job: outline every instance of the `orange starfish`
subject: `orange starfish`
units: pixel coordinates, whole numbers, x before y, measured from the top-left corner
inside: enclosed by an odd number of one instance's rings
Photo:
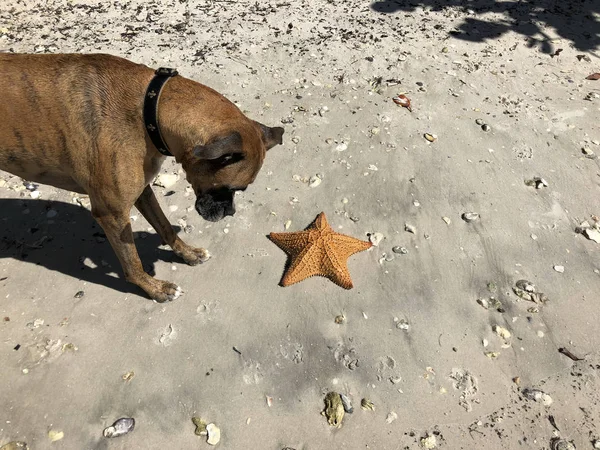
[[[321,212],[314,221],[305,231],[278,233],[270,233],[269,238],[290,257],[288,267],[281,281],[281,286],[288,286],[299,282],[316,275],[326,277],[339,286],[346,289],[351,289],[353,285],[347,266],[347,259],[355,253],[369,249],[373,245],[369,242],[363,241],[335,232],[329,225],[323,212]]]

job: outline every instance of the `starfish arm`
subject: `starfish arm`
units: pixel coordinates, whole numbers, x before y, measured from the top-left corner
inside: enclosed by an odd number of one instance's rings
[[[341,261],[334,257],[332,258],[330,254],[331,252],[326,249],[326,251],[321,264],[321,274],[339,286],[345,289],[352,289],[353,285],[349,271],[346,264],[346,260]]]
[[[315,228],[320,230],[324,230],[325,229],[330,228],[330,226],[328,222],[324,213],[325,212],[321,212],[317,217],[313,223],[314,224],[311,224],[310,228]]]
[[[331,234],[330,241],[327,246],[339,259],[344,261],[349,257],[359,252],[367,250],[373,246],[369,241],[363,241],[352,237],[340,234]]]
[[[288,286],[299,282],[305,279],[316,275],[320,275],[320,258],[318,254],[319,252],[315,245],[309,245],[298,254],[290,256],[290,264],[283,277],[281,282],[282,286]]]
[[[309,233],[302,231],[300,232],[279,233],[271,232],[269,235],[270,240],[274,243],[286,253],[289,255],[297,254],[309,244]]]

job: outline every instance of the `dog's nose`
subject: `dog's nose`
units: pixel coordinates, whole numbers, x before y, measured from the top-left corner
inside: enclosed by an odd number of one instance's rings
[[[235,205],[233,204],[229,205],[228,205],[225,210],[224,213],[225,216],[234,216],[235,212],[236,212]]]

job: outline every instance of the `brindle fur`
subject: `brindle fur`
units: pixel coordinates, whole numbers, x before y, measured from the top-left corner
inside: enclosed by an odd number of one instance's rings
[[[165,157],[156,150],[145,132],[142,113],[145,91],[154,73],[154,69],[109,55],[46,55],[0,54],[0,168],[25,179],[89,195],[93,216],[103,228],[122,265],[126,279],[142,288],[153,299],[160,302],[177,298],[182,290],[171,282],[158,280],[145,273],[135,246],[129,216],[134,204],[166,243],[191,266],[209,259],[206,249],[191,247],[179,238],[163,213],[149,184],[157,174]],[[210,212],[209,220],[217,220],[234,211],[232,203],[220,208],[212,199],[218,189],[230,192],[244,188],[253,182],[262,165],[267,149],[281,143],[283,129],[266,127],[245,117],[238,108],[214,90],[178,75],[169,80],[163,89],[159,105],[159,119],[162,135],[176,159],[181,164],[198,198],[197,209],[206,217],[199,205],[202,198],[217,209]],[[220,164],[218,158],[237,155],[232,164]]]

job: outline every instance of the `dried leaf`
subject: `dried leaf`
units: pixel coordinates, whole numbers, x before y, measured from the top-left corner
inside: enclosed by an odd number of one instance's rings
[[[587,80],[600,80],[600,73],[593,73],[586,77]]]

